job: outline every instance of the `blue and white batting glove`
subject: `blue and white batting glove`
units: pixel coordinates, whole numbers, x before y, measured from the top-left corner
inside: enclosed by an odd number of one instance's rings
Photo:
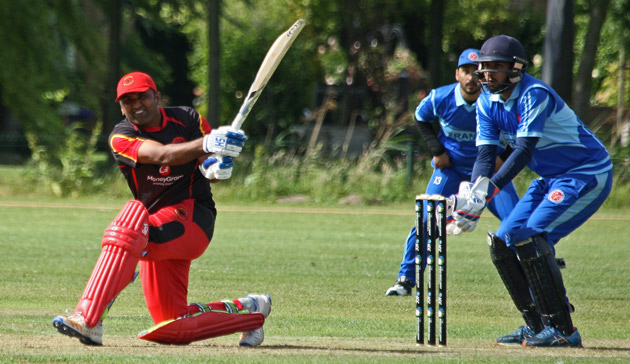
[[[203,143],[203,148],[204,152],[217,154],[223,156],[231,157],[235,158],[238,157],[248,138],[247,137],[242,130],[237,130],[229,126],[222,126],[217,129],[212,130],[210,134],[204,136]]]
[[[232,174],[233,168],[233,157],[223,156],[214,155],[207,158],[199,165],[199,169],[204,177],[210,180],[225,180],[230,178]]]

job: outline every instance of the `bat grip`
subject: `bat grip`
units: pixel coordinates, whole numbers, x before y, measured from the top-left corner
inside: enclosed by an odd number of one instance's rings
[[[244,120],[240,113],[234,118],[234,119],[231,125],[233,129],[238,130],[240,130]]]
[[[241,130],[240,129],[242,125],[242,123],[232,123],[232,125],[231,125],[233,129],[237,130]]]

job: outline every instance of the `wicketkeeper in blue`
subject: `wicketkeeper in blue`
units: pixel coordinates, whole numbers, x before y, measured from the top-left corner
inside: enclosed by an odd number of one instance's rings
[[[480,86],[475,72],[478,66],[477,60],[479,53],[479,49],[467,49],[461,53],[455,73],[455,78],[457,82],[434,89],[420,103],[415,112],[418,128],[422,137],[433,155],[432,160],[433,172],[425,193],[447,196],[457,193],[461,181],[470,181],[473,167],[477,153],[475,142],[476,122],[476,101],[480,93]],[[415,284],[415,252],[416,228],[413,226],[405,242],[405,248],[396,283],[386,291],[386,296],[409,296]],[[488,206],[490,211],[500,219],[506,217],[519,199],[513,184],[508,183],[499,195]],[[437,136],[433,129],[433,122],[438,119],[441,128]],[[426,240],[423,245],[423,250],[426,251]],[[499,163],[503,162],[501,158],[497,157]],[[501,149],[496,153],[504,151]]]
[[[492,259],[513,301],[525,320],[525,324],[511,334],[496,339],[496,344],[515,344],[538,347],[581,346],[582,340],[570,317],[574,307],[568,302],[561,273],[555,257],[555,244],[589,219],[601,206],[611,191],[612,183],[612,163],[605,147],[556,93],[551,87],[526,73],[527,60],[524,48],[518,40],[504,34],[487,39],[480,51],[478,76],[484,90],[477,102],[477,145],[479,150],[472,174],[473,183],[461,185],[458,195],[452,197],[454,204],[453,215],[457,229],[472,231],[476,226],[479,215],[496,193],[502,189],[526,166],[541,177],[533,181],[507,218],[503,219],[496,234],[489,232],[488,240]],[[494,176],[496,150],[500,144],[500,135],[504,135],[514,150]]]

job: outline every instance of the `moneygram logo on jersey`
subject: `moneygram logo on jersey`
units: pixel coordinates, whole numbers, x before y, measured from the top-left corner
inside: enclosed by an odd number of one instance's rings
[[[183,175],[173,176],[169,176],[157,177],[152,175],[148,175],[146,180],[150,182],[154,185],[159,186],[168,186],[173,184],[182,178],[183,178]],[[170,167],[169,170],[170,172]]]
[[[170,176],[171,170],[169,166],[164,165],[159,168],[158,172],[160,176],[156,176],[150,175],[147,176],[147,181],[151,182],[155,186],[169,186],[173,184],[183,177],[183,175],[174,176]]]
[[[158,177],[150,175],[147,176],[147,180],[153,183],[153,185],[160,186],[167,186],[171,185],[181,179],[184,175],[173,176],[169,176],[171,172],[170,166],[163,165],[159,168],[158,172],[161,177]],[[186,139],[180,136],[173,138],[171,143],[173,144],[186,142]]]

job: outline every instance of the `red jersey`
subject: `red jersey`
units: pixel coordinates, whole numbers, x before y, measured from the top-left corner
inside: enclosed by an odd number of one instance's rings
[[[163,207],[172,205],[191,198],[212,208],[214,207],[209,181],[198,171],[198,161],[194,160],[182,165],[170,166],[138,163],[138,151],[142,143],[146,140],[153,140],[163,144],[181,143],[191,141],[211,132],[210,124],[191,107],[160,107],[162,118],[162,126],[143,129],[133,124],[126,118],[115,126],[109,138],[109,144],[113,155],[127,181],[134,197],[142,202],[151,214]]]

